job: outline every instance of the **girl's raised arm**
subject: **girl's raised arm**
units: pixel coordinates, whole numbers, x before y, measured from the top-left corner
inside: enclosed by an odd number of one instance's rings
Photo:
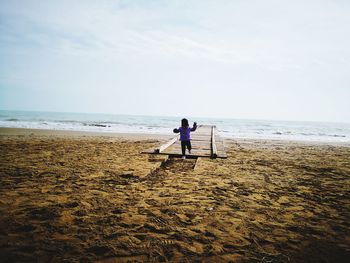
[[[194,121],[193,128],[192,126],[191,131],[195,131],[197,127],[197,123],[195,122]]]

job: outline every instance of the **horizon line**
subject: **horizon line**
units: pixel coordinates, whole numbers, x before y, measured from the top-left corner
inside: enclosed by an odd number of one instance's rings
[[[161,117],[180,118],[184,118],[184,116],[176,115],[168,115],[138,114],[123,113],[99,112],[94,112],[72,111],[65,111],[43,110],[30,110],[8,109],[0,109],[0,111],[24,112],[49,113],[53,113],[74,114],[85,114],[108,115],[114,115],[131,116],[154,117]],[[187,115],[186,118],[196,118],[219,119],[236,120],[259,121],[265,121],[288,122],[304,122],[323,123],[346,124],[350,124],[350,121],[330,121],[308,120],[298,120],[280,119],[258,118],[251,118],[229,117],[197,116]]]

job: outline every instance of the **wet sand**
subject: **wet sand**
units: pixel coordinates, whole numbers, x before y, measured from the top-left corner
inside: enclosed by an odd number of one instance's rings
[[[297,142],[234,140],[226,140],[228,159],[168,159],[164,156],[140,154],[143,150],[151,148],[165,141],[168,136],[102,134],[56,132],[0,128],[0,262],[155,262],[162,261],[191,262],[195,261],[216,262],[347,262],[350,253],[350,147],[345,145],[314,144]]]

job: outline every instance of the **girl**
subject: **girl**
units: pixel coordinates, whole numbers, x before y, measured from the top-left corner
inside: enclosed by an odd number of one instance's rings
[[[184,118],[184,119],[181,120],[181,128],[180,126],[177,130],[176,128],[172,131],[175,133],[180,133],[180,137],[182,152],[182,159],[183,159],[187,158],[185,157],[186,145],[190,155],[191,151],[191,144],[190,140],[191,140],[190,136],[190,132],[193,131],[195,131],[197,127],[197,123],[195,121],[192,128],[189,127],[189,125],[188,120]]]

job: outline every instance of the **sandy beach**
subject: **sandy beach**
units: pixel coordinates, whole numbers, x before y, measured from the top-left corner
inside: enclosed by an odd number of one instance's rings
[[[169,159],[165,156],[140,154],[145,150],[165,142],[170,136],[155,135],[101,134],[0,128],[0,262],[194,262],[347,262],[350,256],[350,146],[299,142],[244,140],[225,140],[228,159]]]

